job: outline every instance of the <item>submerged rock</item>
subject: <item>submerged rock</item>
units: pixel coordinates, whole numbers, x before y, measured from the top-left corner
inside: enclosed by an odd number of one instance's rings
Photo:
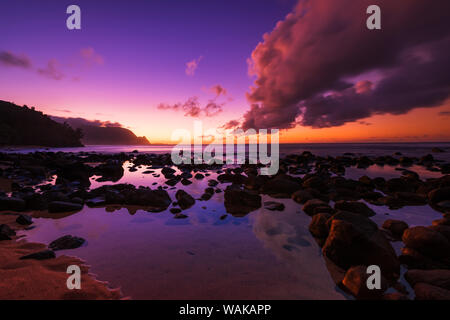
[[[178,190],[175,196],[178,202],[178,204],[183,210],[187,209],[191,207],[195,204],[195,200],[193,197],[183,190]]]
[[[401,238],[403,234],[404,231],[409,228],[408,224],[405,222],[400,220],[388,219],[383,223],[382,227],[387,230],[389,230],[393,236],[397,238]]]
[[[264,202],[264,208],[271,211],[282,211],[285,209],[285,205],[283,203],[272,201],[266,201],[268,202]]]
[[[46,250],[35,253],[34,253],[20,257],[19,259],[22,260],[30,259],[37,260],[43,260],[55,258],[56,256],[53,250]]]
[[[83,238],[71,236],[72,235],[66,235],[55,240],[49,244],[49,248],[55,251],[58,250],[74,249],[79,247],[83,245],[85,241]]]

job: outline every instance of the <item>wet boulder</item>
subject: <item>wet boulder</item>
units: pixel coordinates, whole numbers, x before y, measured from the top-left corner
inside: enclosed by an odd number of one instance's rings
[[[336,210],[340,210],[360,214],[364,216],[369,217],[374,216],[376,213],[364,203],[363,202],[353,201],[345,201],[341,200],[336,202],[334,207]]]
[[[266,201],[268,202],[264,202],[264,208],[271,211],[282,211],[285,209],[285,205],[283,203],[272,201]]]
[[[380,267],[383,276],[387,279],[397,279],[400,273],[400,265],[395,252],[390,243],[383,234],[377,227],[371,224],[367,218],[353,214],[354,218],[358,222],[351,223],[347,217],[347,221],[338,219],[331,218],[331,224],[329,234],[325,243],[322,249],[323,254],[338,266],[346,270],[353,266],[362,265],[376,265]],[[363,219],[367,219],[368,221],[362,222]],[[346,215],[353,215],[351,213]]]
[[[326,239],[328,235],[329,231],[329,226],[328,228],[327,222],[331,215],[327,213],[320,213],[313,216],[309,226],[309,230],[314,237],[321,239]]]
[[[321,212],[325,212],[329,213],[331,211],[331,207],[325,202],[319,199],[312,199],[308,201],[303,205],[302,209],[307,215],[312,216],[316,214]]]
[[[388,219],[383,223],[382,227],[387,230],[389,230],[393,236],[397,238],[401,238],[403,234],[404,231],[409,228],[408,224],[405,222],[400,220]]]
[[[406,271],[404,277],[413,288],[417,283],[426,283],[435,286],[450,290],[450,270],[443,269],[427,270],[422,270],[415,269]]]
[[[261,196],[257,194],[231,186],[228,186],[225,190],[224,196],[225,200],[225,207],[227,212],[235,216],[244,216],[249,213],[260,208],[261,208]]]
[[[403,234],[402,239],[406,247],[414,249],[426,256],[436,259],[441,259],[450,258],[450,242],[444,235],[439,232],[427,227],[420,226],[411,228],[405,230]]]
[[[424,283],[418,283],[414,286],[415,298],[417,300],[450,300],[450,290],[447,290],[430,284]]]
[[[292,194],[301,188],[301,184],[297,182],[294,178],[284,175],[279,175],[274,178],[269,180],[265,182],[260,189],[261,193],[270,195],[276,198],[291,198]]]

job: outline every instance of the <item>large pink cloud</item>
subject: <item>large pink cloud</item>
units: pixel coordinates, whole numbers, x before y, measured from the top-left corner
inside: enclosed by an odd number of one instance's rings
[[[319,127],[337,126],[376,114],[390,113],[395,114],[405,113],[414,108],[436,106],[449,97],[450,87],[450,21],[447,16],[450,11],[450,0],[436,0],[432,2],[421,0],[395,1],[388,0],[301,0],[292,12],[269,33],[264,35],[263,41],[253,50],[250,61],[250,72],[257,77],[247,96],[252,108],[244,115],[243,128],[289,128],[298,124],[306,126]],[[368,30],[366,26],[366,8],[373,3],[381,7],[382,30]]]

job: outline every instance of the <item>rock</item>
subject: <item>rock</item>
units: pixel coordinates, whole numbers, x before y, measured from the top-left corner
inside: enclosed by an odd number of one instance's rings
[[[180,180],[177,178],[174,178],[170,179],[166,181],[165,180],[165,184],[166,184],[170,186],[175,186]]]
[[[324,213],[319,213],[313,216],[309,226],[309,230],[313,236],[317,238],[324,239],[328,236],[329,230],[327,223],[327,221],[331,216],[330,214]]]
[[[328,210],[325,208],[330,208],[327,203],[319,199],[312,199],[310,200],[309,200],[303,205],[302,210],[307,214],[310,216],[312,216],[315,214],[320,213],[316,210],[319,208],[320,208],[324,210]]]
[[[172,214],[176,214],[181,213],[182,210],[178,208],[171,208],[170,211]]]
[[[16,232],[9,227],[9,226],[5,224],[1,224],[0,227],[0,240],[11,240],[11,236],[15,236],[16,234]]]
[[[336,202],[334,208],[337,210],[339,210],[351,212],[363,215],[367,217],[370,217],[375,215],[376,213],[364,203],[363,202],[353,201],[342,201],[342,200]]]
[[[433,190],[428,193],[428,201],[430,205],[431,206],[435,209],[441,212],[443,212],[450,211],[450,208],[449,208],[443,205],[448,201],[450,201],[450,187],[444,187],[442,188],[438,188]]]
[[[401,249],[401,254],[399,257],[401,264],[405,264],[411,269],[436,269],[447,268],[446,264],[430,258],[426,256],[414,249],[406,247]]]
[[[178,214],[175,214],[174,218],[177,219],[184,219],[188,218],[188,216],[184,214],[180,213],[176,213]]]
[[[296,202],[302,204],[306,203],[309,200],[315,199],[311,192],[305,189],[304,189],[296,191],[292,195],[292,199]]]
[[[441,153],[445,152],[445,150],[441,148],[437,147],[433,147],[431,151],[435,153]]]
[[[282,211],[285,209],[285,205],[283,203],[272,201],[266,201],[268,202],[264,202],[264,208],[271,211]]]
[[[380,298],[386,290],[388,286],[386,279],[381,276],[381,283],[380,289],[369,289],[367,285],[367,281],[370,275],[367,272],[367,266],[355,266],[348,269],[342,282],[343,286],[354,296],[358,299],[373,299]]]
[[[414,287],[414,291],[416,296],[416,300],[450,300],[450,290],[448,290],[435,286],[425,283],[417,283]]]
[[[77,203],[73,203],[60,201],[54,201],[49,203],[48,208],[49,213],[60,213],[67,212],[78,211],[82,210],[83,206],[83,205]]]
[[[402,236],[404,231],[409,228],[408,224],[405,222],[400,220],[388,219],[383,223],[382,227],[385,229],[390,231],[394,237],[399,238],[403,237]]]
[[[208,180],[208,186],[213,187],[214,187],[218,185],[218,181],[214,180]]]
[[[413,288],[417,283],[425,283],[445,289],[450,290],[450,270],[440,269],[434,270],[409,270],[405,273],[404,277]]]
[[[181,183],[186,186],[187,185],[189,185],[193,183],[191,181],[184,178],[181,180]]]
[[[83,238],[78,237],[74,237],[70,235],[66,235],[55,240],[49,244],[49,248],[55,251],[58,250],[74,249],[79,247],[83,245],[85,241]]]
[[[405,230],[403,234],[402,239],[405,244],[405,246],[414,249],[427,256],[438,259],[450,257],[450,243],[446,237],[439,232],[426,227],[419,226],[411,228]]]
[[[378,230],[377,224],[370,219],[362,215],[355,213],[343,211],[339,211],[333,215],[327,222],[328,229],[330,229],[331,225],[334,220],[338,220],[345,221],[352,224],[360,233],[365,234],[372,234]]]
[[[204,178],[206,176],[202,175],[204,174],[198,173],[196,174],[195,174],[194,178],[198,180],[200,180]]]
[[[301,188],[301,184],[295,181],[289,176],[281,175],[267,181],[260,189],[261,193],[270,195],[276,198],[291,198],[292,194]]]
[[[53,250],[46,250],[35,253],[34,253],[20,257],[19,259],[22,260],[30,259],[37,260],[43,260],[55,258],[56,256]]]
[[[31,225],[33,223],[32,218],[31,216],[27,215],[25,215],[21,214],[21,216],[20,214],[16,220],[17,223],[21,225]]]
[[[119,180],[123,177],[124,171],[124,170],[121,163],[114,161],[109,161],[109,162],[102,164],[101,164],[94,168],[94,172],[98,175],[102,176],[101,177],[98,181],[111,181],[115,182]],[[137,172],[137,169],[133,170]],[[130,172],[132,171],[130,168]]]
[[[379,229],[363,232],[363,228],[355,226],[349,222],[332,218],[331,227],[326,241],[322,249],[324,255],[338,266],[344,269],[359,265],[376,265],[380,267],[383,276],[387,279],[397,279],[400,273],[400,265],[395,252],[388,240],[387,240]]]
[[[177,200],[179,205],[183,210],[187,209],[191,207],[195,204],[195,199],[190,195],[183,190],[178,190],[175,196]]]
[[[446,237],[449,242],[450,240],[450,226],[442,224],[438,224],[440,225],[435,225],[428,227],[432,230],[436,231],[440,233]]]
[[[60,184],[66,182],[66,181],[71,182],[79,182],[82,187],[89,187],[91,184],[89,177],[91,176],[93,171],[91,167],[81,162],[77,162],[65,165],[64,165],[57,170],[57,177],[56,184]]]
[[[169,167],[165,167],[161,169],[161,173],[167,178],[173,176],[176,171],[176,170],[172,169],[174,168]]]
[[[225,207],[227,212],[235,216],[244,216],[249,213],[261,207],[261,196],[247,191],[228,186],[225,191],[224,197],[225,199]]]
[[[26,202],[22,199],[15,197],[10,197],[2,196],[4,197],[0,197],[0,211],[10,210],[13,211],[24,211],[26,208]]]

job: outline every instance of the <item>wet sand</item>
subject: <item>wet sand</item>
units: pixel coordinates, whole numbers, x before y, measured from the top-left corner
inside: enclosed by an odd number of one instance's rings
[[[94,276],[89,273],[89,267],[80,259],[63,255],[54,259],[42,260],[19,260],[22,256],[41,251],[48,247],[44,244],[28,242],[21,237],[13,236],[11,240],[0,241],[0,299],[5,300],[27,299],[34,300],[84,299],[119,299],[121,295],[119,289],[113,290],[109,289],[107,284],[96,280]],[[78,265],[81,269],[81,290],[68,290],[66,283],[69,276],[66,272],[68,265]],[[0,224],[6,224],[16,231],[24,228],[15,222],[17,215],[11,214],[0,213]]]

